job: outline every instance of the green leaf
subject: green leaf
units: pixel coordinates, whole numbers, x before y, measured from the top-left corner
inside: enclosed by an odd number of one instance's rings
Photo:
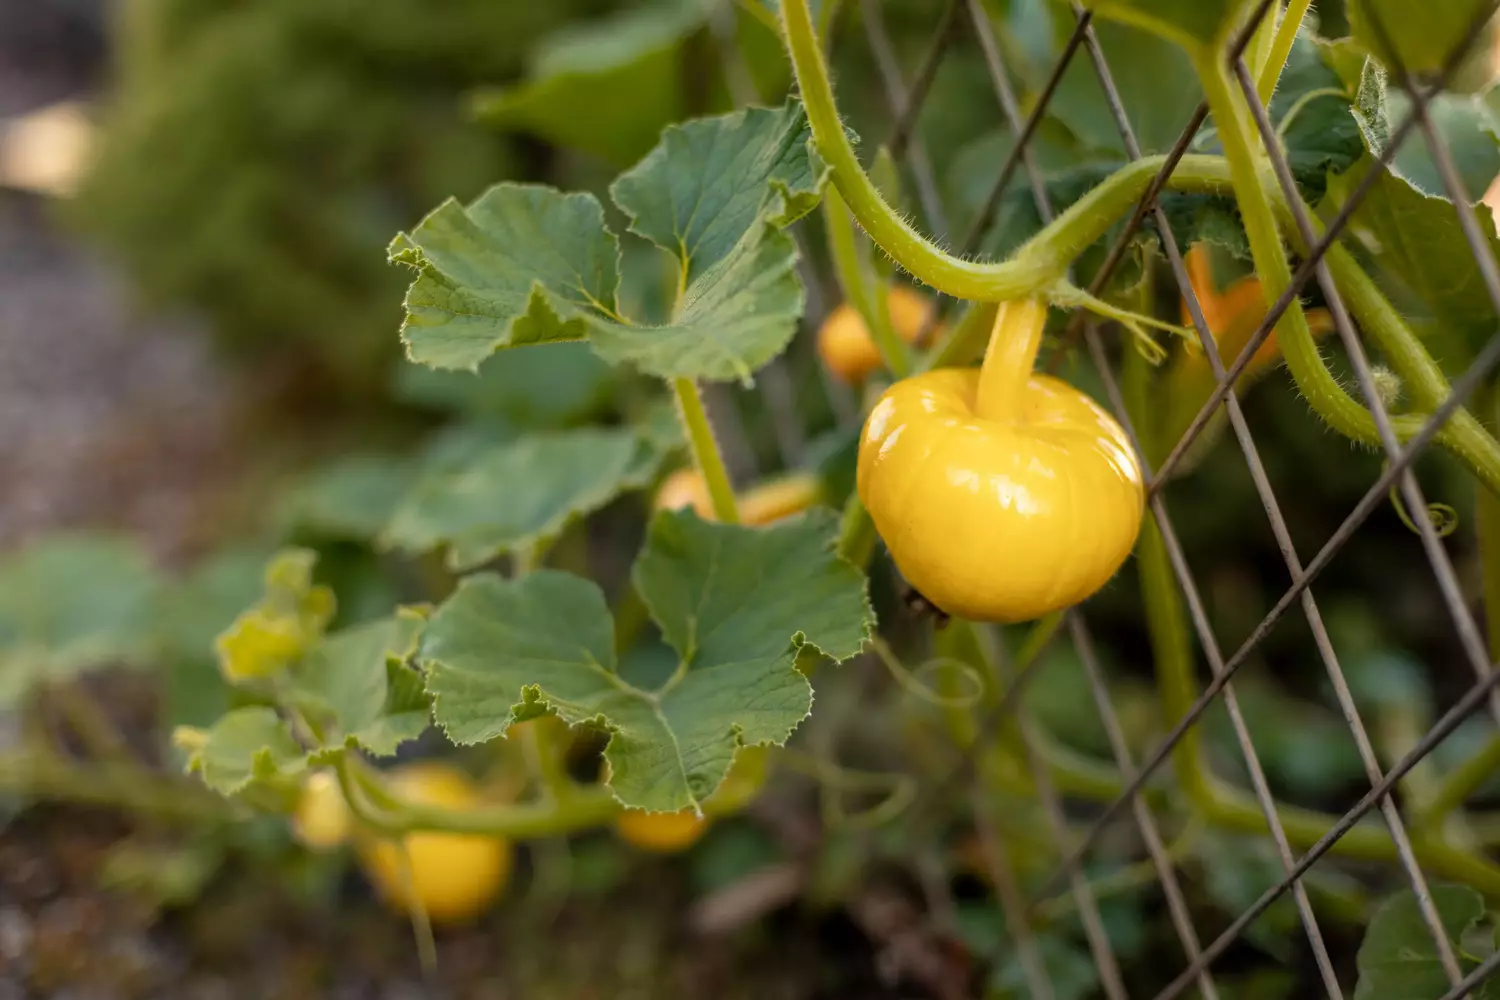
[[[415,651],[423,620],[413,612],[401,612],[394,616],[346,629],[328,636],[311,651],[297,671],[290,688],[290,696],[317,724],[325,748],[362,748],[378,756],[392,756],[401,743],[418,738],[428,725],[429,705],[418,674],[406,664]]]
[[[281,718],[270,707],[257,706],[235,709],[224,716],[208,731],[206,743],[189,758],[188,769],[199,773],[207,786],[223,795],[234,795],[244,790],[254,781],[270,781],[299,774],[306,768],[306,755]]]
[[[775,110],[748,109],[669,130],[657,150],[616,184],[615,192],[634,229],[670,251],[682,262],[684,287],[672,320],[662,327],[633,322],[617,312],[618,243],[603,223],[603,209],[591,195],[564,195],[543,187],[499,184],[467,208],[451,200],[391,244],[390,259],[416,267],[419,276],[409,290],[403,334],[412,360],[439,368],[474,368],[497,348],[588,338],[601,357],[613,363],[627,362],[656,377],[743,380],[786,348],[804,306],[794,243],[780,229],[813,206],[828,171],[808,149],[808,129],[799,104]]]
[[[728,255],[707,269],[683,294],[675,322],[655,327],[596,322],[593,344],[600,356],[613,363],[630,363],[646,373],[667,379],[692,378],[750,383],[753,372],[780,354],[794,335],[804,306],[804,291],[796,271],[796,247],[787,234],[763,226],[745,233]]]
[[[341,457],[307,475],[294,486],[283,502],[281,519],[291,528],[329,539],[363,541],[374,537],[387,522],[403,494],[410,489],[413,471],[409,460],[391,455],[353,454]]]
[[[1384,283],[1407,314],[1438,324],[1472,344],[1481,343],[1495,331],[1497,317],[1482,276],[1462,232],[1457,213],[1459,209],[1444,199],[1422,193],[1401,177],[1387,170],[1383,172],[1355,214],[1350,230],[1363,240],[1379,266]],[[1330,179],[1330,197],[1341,203],[1373,166],[1368,158],[1346,173]],[[1491,209],[1482,205],[1474,209],[1492,252],[1500,253]]]
[[[1384,902],[1372,918],[1357,956],[1359,976],[1354,1000],[1435,1000],[1447,994],[1450,984],[1438,956],[1436,943],[1412,892],[1404,889]],[[1485,915],[1484,901],[1477,892],[1465,886],[1432,885],[1432,899],[1448,938],[1456,953],[1461,953],[1461,940]]]
[[[402,334],[410,360],[434,367],[474,370],[498,348],[582,339],[588,334],[587,309],[613,310],[618,280],[618,242],[604,226],[602,205],[590,194],[566,194],[538,185],[504,183],[495,186],[466,208],[451,198],[428,215],[410,234],[399,234],[388,249],[389,260],[416,268],[418,276],[408,290]]]
[[[696,0],[619,11],[607,18],[568,27],[543,41],[535,54],[529,80],[519,86],[481,91],[474,98],[475,113],[488,124],[529,132],[558,145],[591,154],[619,166],[633,162],[649,149],[661,129],[687,112],[683,73],[684,53],[691,37],[705,26],[704,5]]]
[[[1190,59],[1180,47],[1150,31],[1104,20],[1095,24],[1095,31],[1107,59],[1127,115],[1144,154],[1167,152],[1175,144],[1203,96]],[[1071,62],[1049,107],[1051,113],[1091,147],[1123,155],[1125,151],[1119,128],[1106,100],[1096,70],[1088,59]],[[999,168],[991,164],[990,173]]]
[[[434,717],[456,743],[478,743],[500,735],[514,722],[552,711],[570,724],[596,724],[611,732],[606,754],[616,795],[627,805],[658,811],[697,806],[719,786],[739,745],[784,742],[811,708],[811,687],[794,665],[803,649],[843,660],[859,651],[873,623],[860,572],[833,554],[834,520],[825,514],[806,515],[761,529],[704,522],[688,511],[657,514],[635,569],[636,588],[681,661],[669,679],[649,691],[629,684],[618,675],[613,629],[603,595],[593,583],[560,572],[540,571],[514,581],[487,574],[470,577],[432,616],[419,653],[434,700]]]
[[[1442,142],[1451,154],[1468,201],[1482,198],[1500,171],[1500,139],[1500,92],[1494,92],[1482,99],[1453,94],[1438,94],[1428,102],[1429,115]],[[1379,157],[1388,150],[1393,122],[1404,121],[1410,113],[1411,103],[1405,92],[1391,89],[1384,69],[1375,60],[1366,60],[1358,76],[1354,113],[1371,156]],[[1392,170],[1423,193],[1447,197],[1448,191],[1425,138],[1418,134],[1401,145],[1391,158]],[[1340,74],[1348,81],[1348,64],[1342,64]]]
[[[1418,77],[1435,77],[1450,57],[1469,36],[1472,28],[1490,5],[1489,0],[1443,0],[1439,3],[1415,3],[1410,0],[1349,0],[1347,11],[1353,38],[1393,69],[1399,64]],[[1492,82],[1489,66],[1490,45],[1479,39],[1452,85],[1456,89],[1476,92]],[[1493,36],[1493,18],[1485,35]]]
[[[639,164],[614,182],[610,195],[631,221],[630,230],[680,259],[688,284],[730,253],[746,234],[762,223],[784,228],[816,207],[829,170],[811,147],[806,118],[800,104],[791,103],[775,109],[751,108],[720,117],[700,119],[666,129],[658,146]]]
[[[113,664],[146,665],[156,649],[153,610],[162,582],[146,553],[131,539],[100,533],[59,534],[32,543],[0,563],[0,706],[14,703],[38,683]]]
[[[556,536],[571,519],[598,510],[626,488],[646,486],[663,454],[631,429],[586,429],[536,434],[484,450],[462,465],[435,469],[422,477],[400,503],[381,535],[381,544],[415,554],[446,546],[449,565],[456,570],[469,569],[501,554]]]
[[[1084,6],[1104,16],[1141,27],[1188,46],[1212,45],[1233,27],[1246,7],[1245,0],[1086,0]]]
[[[565,343],[541,349],[520,349],[501,352],[482,362],[476,374],[468,371],[437,371],[422,365],[399,365],[395,394],[400,400],[421,407],[476,416],[496,416],[519,428],[532,430],[551,429],[585,421],[604,410],[615,382],[613,370],[584,343]]]

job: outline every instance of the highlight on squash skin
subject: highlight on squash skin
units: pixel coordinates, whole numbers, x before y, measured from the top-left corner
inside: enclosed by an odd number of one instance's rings
[[[881,397],[866,422],[859,449],[857,490],[899,569],[924,598],[948,614],[980,621],[1013,622],[1033,619],[1084,600],[1111,579],[1134,547],[1144,506],[1144,480],[1125,432],[1099,405],[1066,382],[1032,371],[1046,318],[1045,303],[1019,299],[1000,305],[982,369],[938,369],[897,382]]]
[[[842,303],[829,314],[819,329],[817,343],[819,355],[830,372],[842,381],[851,384],[860,384],[882,366],[882,359],[866,324],[856,309],[847,303]],[[901,339],[909,344],[915,344],[923,330],[932,302],[931,298],[905,285],[896,284],[891,286],[887,295],[887,304],[893,328]],[[935,339],[942,328],[939,324],[932,335]]]
[[[359,852],[361,865],[380,897],[397,912],[408,913],[411,900],[401,855],[403,847],[410,864],[410,885],[433,924],[461,924],[474,918],[487,909],[506,886],[513,864],[513,844],[502,838],[473,834],[418,832],[405,835],[400,845],[386,839],[362,841]],[[480,792],[465,773],[445,763],[430,761],[406,765],[389,772],[387,788],[401,800],[459,810],[471,809],[482,803]]]
[[[820,502],[821,492],[817,477],[809,473],[797,472],[766,480],[739,495],[738,500],[741,523],[752,526],[768,524],[803,511]],[[712,504],[706,485],[697,471],[689,466],[669,474],[658,488],[653,505],[656,510],[674,510],[690,507],[704,520],[714,520]]]
[[[352,828],[352,818],[333,771],[319,770],[309,775],[303,786],[291,819],[292,830],[295,837],[303,846],[315,851],[331,850],[343,845],[348,839]]]

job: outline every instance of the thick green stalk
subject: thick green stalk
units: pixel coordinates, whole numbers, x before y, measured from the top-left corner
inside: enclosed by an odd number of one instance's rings
[[[32,799],[55,800],[117,808],[153,818],[197,824],[226,823],[236,816],[234,805],[197,784],[149,770],[138,765],[113,762],[79,763],[48,752],[22,752],[0,756],[0,793]]]
[[[678,378],[671,381],[678,403],[679,415],[687,434],[695,465],[708,490],[716,519],[724,523],[738,523],[739,517],[733,488],[695,382],[686,378]]]
[[[1257,90],[1263,104],[1269,105],[1304,20],[1311,6],[1311,0],[1290,0],[1287,10],[1283,12],[1265,61],[1259,68],[1257,74]]]
[[[374,807],[367,800],[369,775],[362,782],[355,772],[356,765],[347,756],[336,764],[341,788],[352,812],[363,824],[386,836],[397,836],[416,831],[433,831],[474,834],[524,840],[561,836],[602,825],[619,813],[622,808],[607,788],[600,786],[579,789],[573,794],[536,803],[499,805],[456,810],[401,800],[384,792],[395,808]]]
[[[1256,270],[1268,299],[1276,298],[1291,285],[1292,274],[1272,203],[1263,182],[1264,154],[1253,140],[1248,110],[1234,88],[1217,52],[1198,58],[1197,69],[1223,148]],[[1368,411],[1344,391],[1322,362],[1299,300],[1294,299],[1278,327],[1281,349],[1287,364],[1309,404],[1335,429],[1354,440],[1370,444],[1380,443],[1375,423]]]
[[[1476,531],[1479,550],[1484,612],[1491,663],[1500,662],[1500,497],[1493,492],[1481,489],[1476,491]]]
[[[1481,749],[1444,777],[1429,799],[1418,812],[1413,822],[1414,831],[1437,830],[1446,817],[1461,806],[1472,794],[1500,768],[1500,736],[1493,736]]]
[[[879,281],[873,288],[867,272],[865,255],[862,251],[846,205],[835,187],[831,187],[825,192],[823,206],[830,256],[834,264],[837,279],[846,300],[859,314],[864,321],[884,365],[896,378],[904,378],[911,372],[912,356],[909,346],[900,339],[892,324],[888,308],[879,292]]]

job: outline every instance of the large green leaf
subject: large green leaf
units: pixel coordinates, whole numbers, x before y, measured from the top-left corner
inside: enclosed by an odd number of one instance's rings
[[[591,351],[586,343],[551,344],[544,349],[519,349],[502,352],[483,361],[477,372],[435,370],[422,365],[398,365],[395,392],[399,399],[425,408],[501,418],[521,429],[547,429],[579,423],[598,415],[606,406],[616,379],[611,368]]]
[[[475,99],[476,113],[486,122],[535,134],[556,144],[589,153],[617,165],[629,164],[648,150],[661,128],[687,112],[682,66],[684,51],[693,35],[704,26],[704,4],[698,0],[682,0],[618,12],[611,17],[566,28],[542,43],[534,57],[530,80],[518,86],[480,92]]]
[[[1380,268],[1383,281],[1410,313],[1470,343],[1479,343],[1495,333],[1497,318],[1482,275],[1460,227],[1456,206],[1444,199],[1422,193],[1398,175],[1386,169],[1355,213],[1352,229],[1356,236],[1362,237]],[[1330,197],[1342,200],[1374,165],[1368,159],[1346,173],[1330,179]],[[1482,204],[1475,209],[1492,253],[1500,254],[1492,212]]]
[[[245,790],[253,781],[271,781],[300,774],[306,768],[306,755],[282,719],[270,707],[255,706],[231,710],[209,730],[205,744],[191,755],[187,766],[190,771],[197,771],[206,785],[224,795],[233,795]]]
[[[144,665],[157,647],[153,633],[155,602],[162,583],[147,554],[130,539],[105,534],[81,533],[56,535],[36,541],[0,563],[0,706],[14,702],[38,683],[112,664]]]
[[[1437,945],[1411,890],[1403,890],[1383,903],[1372,918],[1357,956],[1359,975],[1354,1000],[1436,1000],[1449,992],[1450,984],[1437,953]],[[1431,896],[1453,951],[1462,955],[1462,943],[1466,934],[1480,922],[1486,909],[1479,893],[1465,886],[1432,885]]]
[[[1247,6],[1245,0],[1086,0],[1084,5],[1107,17],[1142,27],[1187,45],[1213,44],[1233,27]]]
[[[1162,153],[1173,147],[1203,97],[1191,60],[1179,46],[1144,29],[1107,21],[1096,24],[1095,31],[1109,64],[1125,110],[1143,153]],[[1107,102],[1096,70],[1088,59],[1074,59],[1066,71],[1048,110],[1091,148],[1123,154],[1125,149],[1119,128]],[[991,175],[999,168],[991,165]]]
[[[567,195],[535,186],[500,184],[466,208],[451,200],[391,244],[390,259],[416,267],[419,273],[409,292],[403,333],[411,359],[438,368],[474,368],[498,348],[588,338],[602,358],[615,363],[627,362],[657,377],[745,381],[788,344],[802,311],[803,291],[795,270],[795,246],[780,228],[814,206],[827,170],[808,149],[807,128],[801,106],[793,103],[776,110],[748,109],[669,130],[660,147],[621,180],[615,191],[634,228],[680,257],[687,283],[671,321],[660,326],[631,321],[617,310],[618,243],[604,225],[601,205],[590,195]]]
[[[295,485],[282,502],[280,517],[289,529],[305,531],[320,537],[343,540],[365,540],[374,537],[389,519],[396,505],[410,486],[414,473],[411,462],[406,458],[388,455],[356,453],[342,456],[308,474]]]
[[[602,205],[590,194],[564,194],[543,186],[505,183],[494,186],[466,208],[451,198],[428,215],[410,234],[399,234],[389,248],[390,260],[412,266],[419,274],[408,290],[402,334],[410,359],[433,367],[474,370],[498,348],[585,338],[588,331],[586,315],[597,307],[613,311],[618,278],[618,243],[604,225]]]
[[[416,554],[445,546],[453,569],[468,569],[498,555],[557,535],[571,519],[597,510],[628,487],[643,487],[654,473],[663,453],[632,429],[585,429],[537,434],[486,449],[460,465],[437,467],[420,478],[398,505],[380,537],[381,544]]]
[[[746,232],[725,257],[706,270],[684,292],[675,321],[662,326],[642,326],[596,322],[593,344],[600,356],[614,363],[629,363],[648,373],[669,379],[692,378],[749,383],[753,372],[783,352],[795,331],[804,306],[804,291],[796,271],[796,248],[788,234],[763,226]]]
[[[800,105],[788,104],[776,109],[751,108],[720,118],[701,119],[667,129],[655,149],[640,163],[614,181],[610,195],[631,220],[630,230],[679,258],[688,284],[730,253],[745,235],[763,222],[782,228],[815,208],[829,170],[810,145],[805,115]]]
[[[419,677],[407,662],[415,652],[423,620],[413,612],[401,612],[396,615],[331,634],[310,652],[296,671],[289,695],[315,722],[325,748],[361,748],[380,756],[393,755],[400,744],[419,737],[428,724],[428,700]]]
[[[761,529],[704,522],[688,511],[657,514],[635,570],[636,587],[680,661],[666,682],[649,690],[627,683],[618,672],[612,625],[603,595],[594,584],[567,574],[543,570],[514,581],[488,574],[469,577],[432,617],[419,652],[434,699],[434,717],[456,743],[475,743],[503,734],[512,723],[551,711],[571,724],[598,724],[611,732],[607,754],[614,791],[626,805],[670,811],[700,804],[721,782],[738,745],[784,742],[810,709],[812,689],[795,665],[804,649],[842,660],[857,653],[870,632],[872,617],[860,572],[833,554],[834,524],[827,514],[807,515]]]
[[[1410,0],[1349,0],[1347,10],[1353,37],[1369,51],[1394,68],[1398,63],[1414,74],[1424,77],[1434,77],[1468,37],[1471,29],[1490,6],[1490,0],[1442,0],[1438,2],[1414,2]],[[1493,81],[1489,68],[1490,45],[1480,39],[1452,85],[1458,90],[1479,90]]]

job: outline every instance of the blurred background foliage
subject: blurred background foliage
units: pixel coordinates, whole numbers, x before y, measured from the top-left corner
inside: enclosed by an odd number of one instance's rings
[[[776,104],[790,85],[768,4],[600,0],[121,0],[107,8],[108,53],[95,162],[76,197],[57,206],[69,229],[121,268],[148,309],[187,312],[235,377],[278,385],[226,447],[245,449],[226,489],[240,501],[171,573],[158,567],[153,540],[93,532],[19,545],[0,565],[0,699],[20,698],[41,654],[54,681],[107,665],[160,667],[141,741],[160,758],[171,725],[212,721],[230,702],[212,661],[211,638],[257,595],[265,554],[284,541],[317,548],[320,574],[338,590],[345,624],[384,614],[394,601],[437,597],[453,582],[435,560],[394,557],[373,541],[417,478],[523,433],[601,422],[648,422],[659,414],[659,387],[608,368],[581,344],[512,351],[489,359],[476,375],[436,373],[401,362],[397,328],[407,272],[385,262],[387,242],[448,196],[465,200],[506,177],[596,191],[653,146],[664,124],[734,106],[736,94]],[[583,838],[558,891],[542,849],[532,863],[536,895],[497,918],[534,988],[588,988],[587,943],[633,957],[635,984],[656,997],[681,910],[793,855],[788,834],[818,795],[804,782],[770,804],[784,822],[724,822],[680,865],[649,862],[641,875],[608,837]],[[943,803],[937,831],[906,819],[875,835],[832,828],[797,860],[806,911],[744,931],[733,957],[686,972],[722,986],[726,966],[745,975],[816,968],[839,987],[875,997],[871,886],[910,902],[934,862],[954,887],[953,939],[982,956],[1006,941],[1003,917],[962,849],[971,804],[960,794]],[[1387,506],[1328,568],[1317,589],[1334,643],[1387,761],[1473,683],[1417,538]],[[1359,799],[1366,779],[1304,620],[1294,613],[1279,624],[1240,675],[1241,703],[1278,799],[1335,812]],[[1221,647],[1234,650],[1287,586],[1286,570],[1241,455],[1226,437],[1168,491],[1168,502]],[[956,244],[971,225],[1012,143],[973,33],[961,32],[938,71],[915,134],[938,185],[935,207],[903,175],[902,206],[924,228]],[[807,336],[785,359],[786,398],[732,387],[713,398],[720,433],[743,480],[800,465],[817,469],[834,504],[850,491],[852,393],[823,379]],[[1316,551],[1380,471],[1380,458],[1318,428],[1282,373],[1245,393],[1246,415],[1300,551]],[[946,760],[938,713],[911,700],[870,659],[819,679],[819,707],[799,747],[869,771],[927,773]],[[1086,60],[1074,62],[1031,146],[1048,191],[1064,205],[1123,159],[1124,149]],[[205,908],[232,930],[288,895],[333,906],[354,892],[327,870],[309,871],[280,834],[256,827],[172,853],[190,877],[246,880],[268,856],[283,879],[252,906],[210,892]],[[1178,51],[1137,31],[1104,22],[1097,27],[1144,150],[1168,149],[1199,100],[1191,69]],[[1164,731],[1135,574],[1127,570],[1090,604],[1090,620],[1132,748],[1145,751]],[[1278,862],[1261,841],[1207,833],[1182,848],[1204,926],[1222,926],[1276,879]],[[1056,643],[1027,693],[1027,711],[1063,748],[1098,763],[1111,757],[1077,654]],[[1221,986],[1236,998],[1284,996],[1312,981],[1295,911],[1285,899],[1260,922]],[[1027,111],[1070,28],[1065,10],[1049,0],[985,0]],[[859,8],[848,1],[830,23],[841,110],[872,150],[892,121]],[[1110,937],[1132,976],[1151,984],[1178,961],[1158,890],[1148,879],[1107,901]],[[564,536],[555,559],[621,590],[647,507],[635,494]],[[1459,531],[1448,543],[1471,594],[1479,579],[1471,482],[1446,456],[1428,453],[1416,466],[1428,494],[1456,507]],[[1452,102],[1442,114],[1476,196],[1500,170],[1489,102]],[[1076,913],[1060,911],[1041,944],[1061,997],[1092,996],[1098,986]],[[1323,868],[1317,901],[1335,915],[1332,933],[1347,971],[1383,869],[1362,883]],[[1363,152],[1344,108],[1295,122],[1312,154],[1295,166],[1316,184]],[[880,4],[898,63],[914,67],[930,41],[941,4],[893,0]],[[1057,860],[1034,799],[1004,803],[1018,867],[1034,882]],[[656,254],[627,238],[624,289],[643,315],[661,314],[671,290]],[[882,621],[917,660],[932,653],[888,566],[877,564],[873,585]],[[1041,225],[1020,173],[1003,194],[985,249],[1003,253]],[[1197,234],[1214,233],[1225,278],[1246,272],[1234,217],[1193,202],[1181,214]],[[817,217],[803,225],[814,324],[835,298]],[[558,942],[534,914],[560,912],[566,895],[617,912]],[[1243,782],[1243,765],[1222,704],[1204,722],[1217,773]],[[1495,735],[1493,722],[1476,717],[1441,747],[1436,765],[1447,768]],[[1304,88],[1337,83],[1335,60],[1306,40],[1293,57]],[[1177,311],[1158,261],[1147,253],[1124,290],[1151,289],[1167,316]],[[1025,996],[1019,962],[1008,956],[991,971],[988,996]],[[408,958],[404,925],[358,918],[358,932]],[[1099,376],[1078,353],[1057,361],[1061,373],[1102,399]],[[1386,268],[1382,285],[1420,307],[1410,274]],[[1348,31],[1339,1],[1318,6],[1325,37]],[[1099,874],[1119,871],[1137,843],[1106,844]],[[1456,370],[1473,351],[1473,337],[1457,336],[1439,353]],[[1398,161],[1408,176],[1431,183],[1431,163],[1414,151]],[[803,446],[792,452],[777,426],[778,407],[798,424]],[[851,971],[819,953],[842,948],[865,963]],[[535,958],[549,946],[576,956],[575,968]],[[53,819],[31,815],[36,840],[46,841]],[[254,860],[220,870],[222,855]],[[1500,800],[1493,782],[1476,802]]]

